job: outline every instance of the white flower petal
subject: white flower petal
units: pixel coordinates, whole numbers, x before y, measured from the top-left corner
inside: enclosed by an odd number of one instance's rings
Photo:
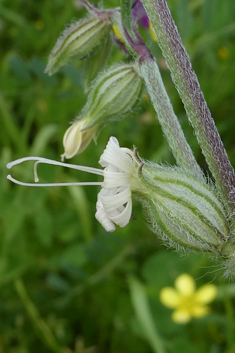
[[[116,138],[115,137],[111,137],[106,147],[106,148],[100,158],[99,162],[102,167],[106,167],[110,165],[113,165],[119,168],[117,169],[124,172],[129,172],[131,171],[133,167],[133,163],[132,159],[129,154],[128,154],[120,148],[119,144]],[[132,152],[129,150],[131,155]]]
[[[111,210],[119,207],[122,205],[123,205],[131,200],[131,193],[130,188],[128,185],[127,188],[121,192],[115,195],[103,196],[101,196],[101,200],[103,205],[105,209],[109,209]]]
[[[104,173],[105,171],[110,172],[116,172],[120,173],[120,172],[117,167],[118,166],[111,165],[109,164],[106,168],[105,166]]]
[[[130,183],[130,176],[125,173],[115,172],[110,172],[106,170],[104,170],[104,187],[107,188],[112,188],[114,187],[126,185]]]
[[[102,188],[98,195],[96,218],[104,227],[108,231],[113,231],[116,224],[122,227],[126,226],[130,221],[132,210],[131,185],[137,184],[138,180],[137,176],[134,174],[138,167],[138,163],[136,160],[132,151],[126,148],[120,148],[118,141],[115,137],[111,137],[101,157],[99,162],[104,168],[104,181],[102,185]]]
[[[95,217],[98,221],[103,227],[107,232],[111,232],[115,231],[116,228],[114,224],[110,219],[102,208],[98,208],[97,206],[97,212],[95,213]]]
[[[131,217],[132,209],[132,201],[130,200],[127,204],[123,211],[118,216],[110,217],[111,220],[115,223],[121,227],[125,227],[129,222]]]
[[[103,207],[103,205],[101,201],[100,202],[99,193],[98,195],[98,199],[96,205],[97,213],[96,211],[95,217],[101,224],[107,232],[112,232],[116,229],[114,224],[110,219],[110,218],[107,214]]]

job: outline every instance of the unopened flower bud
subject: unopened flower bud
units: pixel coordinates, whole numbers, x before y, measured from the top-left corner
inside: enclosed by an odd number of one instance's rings
[[[90,52],[95,49],[100,42],[107,36],[110,31],[112,27],[108,13],[101,18],[90,16],[88,18],[82,19],[68,26],[58,39],[49,57],[48,63],[45,71],[51,75],[55,73],[62,66],[73,56],[79,59],[85,56]]]
[[[111,67],[97,78],[91,91],[88,99],[88,103],[86,107],[86,113],[93,117],[94,121],[113,116],[117,116],[131,110],[137,103],[143,88],[143,81],[138,72],[135,63],[131,63],[129,64],[122,64]]]
[[[139,100],[142,92],[143,82],[136,69],[135,64],[121,64],[110,68],[102,74],[98,76],[90,93],[86,104],[81,115],[66,132],[63,140],[65,151],[62,157],[71,158],[77,154],[81,153],[88,145],[93,137],[97,134],[99,130],[110,118],[122,116],[126,112],[132,110]]]
[[[63,161],[64,157],[68,159],[79,153],[82,153],[86,148],[87,147],[97,131],[98,127],[98,125],[94,125],[93,127],[86,129],[87,119],[83,119],[77,121],[70,126],[67,130],[65,134],[63,139],[63,143],[65,150],[64,154],[62,155],[62,159]]]

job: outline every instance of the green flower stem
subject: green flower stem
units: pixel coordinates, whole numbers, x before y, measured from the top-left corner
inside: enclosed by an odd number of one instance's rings
[[[233,169],[230,163],[222,142],[213,120],[202,92],[195,73],[193,70],[188,56],[183,45],[177,29],[165,0],[141,0],[145,8],[157,36],[158,42],[166,59],[169,68],[174,82],[185,107],[189,119],[195,131],[197,138],[207,162],[220,190],[222,196],[228,204],[231,211],[234,211],[235,205],[235,177]]]
[[[51,350],[52,351],[56,353],[66,353],[69,351],[65,348],[62,348],[57,342],[54,337],[50,329],[43,319],[40,316],[36,308],[28,296],[24,285],[21,279],[17,278],[14,283],[16,290],[31,320],[38,332],[40,336],[46,344]]]
[[[136,316],[141,326],[143,333],[145,337],[148,341],[154,353],[166,353],[166,351],[160,335],[155,325],[151,311],[149,306],[148,299],[145,288],[137,279],[133,277],[129,277],[129,284],[132,303],[135,311]]]
[[[144,80],[150,97],[158,116],[159,121],[162,127],[163,132],[167,139],[173,154],[179,166],[191,171],[193,175],[202,180],[203,178],[203,174],[199,166],[185,137],[177,117],[174,112],[173,108],[166,90],[157,64],[155,59],[150,57],[146,58],[143,57],[140,62],[140,74]]]

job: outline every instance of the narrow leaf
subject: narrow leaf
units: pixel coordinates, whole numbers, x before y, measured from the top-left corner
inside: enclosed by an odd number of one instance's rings
[[[134,277],[129,277],[129,285],[131,293],[131,297],[135,312],[138,319],[141,325],[146,338],[149,342],[152,348],[155,353],[164,353],[165,351],[160,337],[155,326],[151,312],[149,306],[147,297],[144,286]]]

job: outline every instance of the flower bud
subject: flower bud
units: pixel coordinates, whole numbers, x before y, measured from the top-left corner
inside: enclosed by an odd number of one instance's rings
[[[191,249],[197,251],[207,252],[221,250],[229,237],[229,229],[226,214],[223,205],[216,194],[214,188],[210,185],[197,179],[185,171],[178,168],[172,168],[148,163],[144,163],[139,171],[141,183],[145,191],[142,195],[144,204],[151,229],[156,233],[160,235],[167,244],[176,248]]]
[[[97,134],[99,130],[108,120],[114,116],[116,118],[129,110],[132,110],[139,100],[142,92],[143,84],[142,78],[139,75],[134,64],[122,64],[110,68],[102,74],[98,76],[88,97],[88,100],[78,121],[75,121],[71,127],[66,132],[63,140],[65,151],[62,157],[71,158],[75,155],[81,153],[88,145],[93,137]]]
[[[65,150],[64,154],[61,156],[63,161],[64,157],[68,159],[79,153],[82,153],[86,148],[87,147],[97,131],[98,127],[98,125],[94,125],[91,129],[86,129],[87,120],[86,119],[82,119],[82,120],[77,121],[70,126],[67,130],[65,134],[63,139],[63,143]]]
[[[85,56],[90,52],[97,47],[97,46],[108,34],[112,28],[108,13],[106,16],[101,16],[104,18],[99,18],[91,16],[87,18],[78,21],[72,24],[66,28],[57,41],[49,57],[48,63],[45,72],[49,73],[49,76],[53,74],[71,58],[69,57],[75,56],[79,59]]]
[[[142,92],[143,86],[143,80],[139,75],[135,64],[131,63],[129,64],[122,64],[111,67],[97,78],[91,91],[88,100],[85,111],[86,111],[86,115],[92,116],[92,122],[113,116],[117,117],[119,115],[131,110],[137,103]]]

